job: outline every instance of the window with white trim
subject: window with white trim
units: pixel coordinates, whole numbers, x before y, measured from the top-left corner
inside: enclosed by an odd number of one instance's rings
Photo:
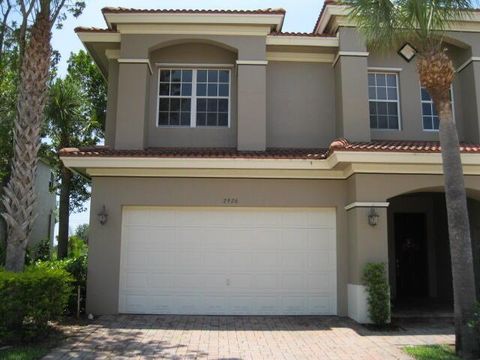
[[[440,123],[438,115],[432,99],[431,98],[426,88],[422,87],[421,88],[422,117],[423,129],[425,131],[438,131]],[[451,87],[449,92],[452,108],[452,113],[454,108],[454,103],[452,93],[452,89]]]
[[[158,121],[157,126],[194,127],[228,127],[230,110],[230,70],[226,69],[159,69]]]
[[[370,125],[371,129],[390,130],[398,130],[400,127],[400,109],[399,102],[398,79],[398,74],[394,73],[378,72],[368,72],[368,79],[369,104],[370,120]]]

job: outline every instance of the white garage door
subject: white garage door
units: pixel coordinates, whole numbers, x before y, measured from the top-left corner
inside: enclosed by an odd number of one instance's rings
[[[123,214],[119,308],[120,313],[173,314],[198,314],[213,315],[217,314],[272,315],[336,315],[336,254],[335,209],[249,208],[196,208],[124,207]]]

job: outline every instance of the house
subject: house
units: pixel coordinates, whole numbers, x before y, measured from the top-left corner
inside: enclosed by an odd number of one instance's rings
[[[76,32],[108,80],[108,103],[105,147],[62,150],[61,158],[67,166],[92,178],[92,194],[87,308],[94,314],[130,313],[183,314],[235,314],[342,315],[364,323],[368,319],[362,273],[366,262],[387,262],[393,297],[398,304],[411,300],[451,307],[452,287],[437,116],[428,93],[421,89],[414,61],[409,62],[397,53],[382,55],[368,50],[346,15],[348,9],[327,0],[312,33],[282,33],[285,10],[275,9],[248,11],[102,9],[108,28],[78,28]],[[473,236],[479,243],[480,239],[480,16],[479,12],[453,25],[444,42],[458,71],[451,93],[460,140]]]
[[[47,161],[41,159],[38,163],[35,182],[35,186],[37,197],[37,203],[36,216],[31,233],[29,243],[29,247],[33,249],[37,243],[48,239],[51,247],[53,247],[54,235],[54,229],[56,222],[57,204],[55,192],[51,191],[52,187],[53,175],[51,167]],[[0,240],[2,243],[6,241],[6,225],[2,218],[0,221]]]

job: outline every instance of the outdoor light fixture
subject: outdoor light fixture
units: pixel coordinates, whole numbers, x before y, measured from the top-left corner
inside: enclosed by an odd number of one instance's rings
[[[404,58],[407,62],[410,62],[415,56],[417,52],[417,51],[413,46],[408,43],[405,43],[400,49],[398,52],[398,54]]]
[[[107,222],[108,218],[108,214],[107,214],[105,205],[104,204],[100,212],[97,214],[98,218],[99,221],[101,225],[105,225]]]
[[[379,216],[378,214],[372,206],[368,215],[368,222],[370,226],[376,226],[378,223]]]

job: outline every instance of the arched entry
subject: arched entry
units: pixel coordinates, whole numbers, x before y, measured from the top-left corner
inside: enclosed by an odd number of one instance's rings
[[[435,313],[450,313],[453,309],[452,277],[446,206],[444,193],[439,188],[428,191],[409,193],[394,197],[389,199],[388,218],[389,264],[389,273],[394,309],[394,313],[404,313],[408,311]],[[469,192],[468,204],[471,227],[472,242],[477,276],[477,293],[480,288],[479,282],[480,278],[480,201],[476,197],[477,193]]]

